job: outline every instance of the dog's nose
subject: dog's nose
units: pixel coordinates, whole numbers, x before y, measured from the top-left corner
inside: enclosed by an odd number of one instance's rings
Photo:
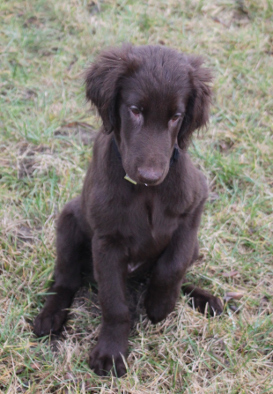
[[[139,181],[140,180],[143,183],[151,184],[155,183],[161,178],[163,174],[163,170],[159,169],[149,168],[145,168],[141,167],[137,169]]]

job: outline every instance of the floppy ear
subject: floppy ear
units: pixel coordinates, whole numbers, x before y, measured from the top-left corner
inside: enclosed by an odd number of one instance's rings
[[[191,90],[189,96],[185,114],[178,136],[178,143],[181,148],[185,148],[192,132],[206,125],[209,120],[209,111],[212,95],[212,90],[210,84],[212,80],[212,72],[207,68],[201,68],[203,61],[201,57],[189,57],[190,67],[189,75],[191,86]]]
[[[132,46],[127,44],[119,48],[113,48],[102,53],[86,72],[85,76],[86,92],[86,96],[97,108],[102,119],[104,127],[106,133],[109,133],[115,129],[116,129],[118,121],[118,94],[120,87],[121,78],[136,70],[137,62],[132,53]]]

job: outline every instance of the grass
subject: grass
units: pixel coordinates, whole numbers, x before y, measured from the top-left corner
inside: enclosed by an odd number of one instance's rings
[[[273,95],[273,6],[270,0],[223,1],[151,0],[143,4],[134,0],[104,1],[66,0],[1,0],[0,5],[0,164],[1,168],[0,185],[0,389],[4,393],[243,393],[273,393],[273,286],[273,181],[273,139],[272,135]],[[88,349],[95,345],[101,319],[90,287],[86,287],[78,296],[63,334],[58,338],[39,340],[33,335],[31,323],[42,306],[54,266],[56,217],[66,202],[80,192],[85,172],[92,155],[92,137],[99,124],[96,114],[85,105],[82,71],[101,49],[125,41],[140,44],[164,44],[189,53],[202,54],[214,72],[215,97],[209,129],[196,135],[190,150],[195,163],[203,170],[209,181],[211,194],[205,210],[200,231],[201,258],[189,274],[189,280],[205,287],[221,297],[228,297],[231,292],[240,298],[231,301],[223,316],[216,319],[207,319],[190,308],[182,295],[175,311],[162,324],[151,325],[145,314],[141,313],[133,328],[130,340],[129,370],[125,379],[99,378],[89,370],[87,362]]]

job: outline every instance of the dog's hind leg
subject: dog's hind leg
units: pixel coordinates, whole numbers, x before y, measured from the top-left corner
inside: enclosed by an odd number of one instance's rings
[[[184,280],[182,285],[182,289],[183,293],[189,295],[193,299],[192,306],[201,313],[204,314],[207,312],[212,316],[222,314],[223,310],[223,305],[220,299],[207,291],[188,283]]]
[[[92,261],[91,254],[91,238],[83,226],[84,222],[82,217],[81,210],[80,197],[77,197],[65,206],[59,218],[57,226],[57,256],[54,275],[54,282],[49,290],[50,295],[48,295],[44,308],[36,318],[34,324],[34,333],[38,336],[43,336],[52,333],[58,333],[66,319],[69,308],[73,300],[75,294],[81,285],[83,272],[91,268]]]
[[[182,289],[183,293],[189,295],[192,299],[192,304],[200,313],[205,314],[207,310],[207,312],[212,316],[216,315],[220,315],[223,311],[223,306],[221,300],[207,291],[188,283],[186,279],[183,279]],[[196,238],[196,241],[193,256],[190,265],[192,265],[199,255],[199,248],[198,241]],[[206,311],[206,306],[208,308]]]

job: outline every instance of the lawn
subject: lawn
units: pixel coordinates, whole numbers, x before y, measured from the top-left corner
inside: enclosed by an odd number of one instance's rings
[[[0,353],[0,391],[4,393],[201,393],[273,393],[273,131],[272,127],[273,105],[273,4],[271,0],[184,0],[150,0],[142,3],[135,0],[106,1],[76,0],[0,0]],[[129,341],[128,373],[123,379],[97,377],[89,368],[87,362],[89,349],[96,343],[101,320],[96,294],[89,284],[80,290],[71,309],[70,317],[62,334],[56,338],[38,340],[32,332],[32,322],[42,307],[53,271],[55,255],[55,225],[58,214],[66,202],[80,192],[86,169],[92,157],[92,141],[101,123],[95,112],[86,104],[83,83],[83,71],[103,48],[120,44],[126,41],[135,44],[163,44],[184,52],[202,55],[214,74],[214,97],[209,128],[195,134],[189,151],[193,159],[207,176],[210,189],[210,196],[205,208],[199,235],[201,256],[188,275],[190,281],[207,289],[227,301],[224,315],[208,319],[189,307],[189,300],[181,294],[176,310],[163,322],[154,326],[148,320],[144,310],[140,311],[134,322]]]

